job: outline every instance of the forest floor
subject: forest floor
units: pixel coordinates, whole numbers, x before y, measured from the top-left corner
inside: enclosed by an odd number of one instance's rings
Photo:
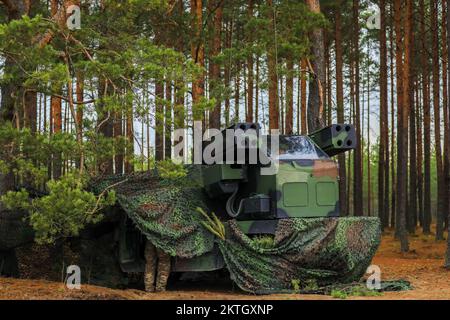
[[[428,300],[443,299],[450,299],[450,271],[443,268],[444,257],[446,248],[446,241],[436,242],[433,236],[418,235],[410,237],[410,252],[406,254],[401,254],[398,241],[394,239],[392,232],[386,232],[383,236],[382,243],[373,261],[377,265],[382,269],[382,280],[395,280],[404,279],[411,282],[413,290],[401,292],[390,292],[374,297],[351,297],[347,299],[424,299]],[[100,300],[129,299],[144,300],[165,299],[169,300],[194,299],[215,299],[219,300],[242,299],[259,299],[303,300],[334,299],[330,296],[316,295],[284,294],[280,295],[254,296],[243,293],[229,283],[222,286],[218,289],[210,284],[198,283],[171,289],[164,293],[149,294],[139,290],[117,290],[94,286],[83,285],[81,290],[68,290],[61,283],[38,280],[32,280],[0,278],[0,299],[79,299]]]

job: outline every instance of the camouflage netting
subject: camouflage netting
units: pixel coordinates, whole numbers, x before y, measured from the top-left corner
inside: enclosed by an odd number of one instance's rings
[[[197,207],[205,208],[203,194],[201,190],[196,183],[192,181],[192,176],[174,181],[168,181],[157,177],[156,173],[134,174],[126,176],[116,176],[106,179],[95,185],[95,190],[100,191],[114,184],[118,203],[133,221],[141,232],[156,246],[172,256],[187,258],[199,256],[212,250],[214,243],[214,237],[201,226],[199,214],[195,211]]]
[[[257,244],[245,235],[241,231],[233,220],[228,224],[226,241],[220,241],[219,245],[232,278],[243,290],[261,294],[293,290],[293,281],[298,281],[300,286],[305,285],[313,281],[319,286],[324,286],[337,283],[350,283],[359,280],[369,266],[379,244],[380,236],[379,221],[375,218],[344,218],[286,219],[280,221],[276,232],[274,246],[270,249],[258,248]]]
[[[240,230],[235,221],[226,222],[226,237],[224,241],[214,238],[210,232],[206,231],[200,223],[202,218],[196,210],[197,206],[207,209],[206,200],[192,172],[187,178],[174,181],[168,181],[158,178],[157,173],[137,174],[126,176],[116,176],[103,180],[94,187],[98,192],[113,184],[120,205],[140,230],[156,246],[172,256],[191,258],[213,250],[214,242],[218,244],[232,279],[243,290],[258,294],[293,291],[293,280],[304,284],[313,279],[319,286],[358,281],[363,275],[378,247],[381,235],[378,219],[358,217],[340,218],[292,219],[280,220],[272,249],[260,249],[257,244]]]

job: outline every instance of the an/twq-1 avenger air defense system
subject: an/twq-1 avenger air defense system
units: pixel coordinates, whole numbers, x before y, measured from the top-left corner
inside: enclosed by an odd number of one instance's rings
[[[338,163],[330,157],[355,149],[356,145],[356,136],[354,126],[347,124],[336,124],[322,129],[307,136],[297,135],[261,136],[259,125],[254,123],[239,123],[221,132],[223,150],[220,163],[203,164],[201,168],[203,187],[209,199],[208,208],[223,219],[234,219],[241,230],[248,236],[274,235],[280,220],[294,218],[318,218],[339,217],[339,186]],[[173,271],[209,271],[222,268],[225,264],[216,251],[201,257],[192,259],[176,259],[173,266]],[[212,144],[204,143],[203,151]],[[276,142],[278,153],[272,146]],[[217,150],[211,152],[216,157]]]
[[[303,281],[314,279],[319,284],[356,281],[363,275],[377,249],[380,239],[379,219],[367,217],[340,217],[338,163],[330,157],[356,148],[356,136],[354,126],[345,124],[331,125],[307,136],[295,135],[282,136],[276,135],[264,136],[259,134],[260,126],[253,123],[240,123],[226,130],[218,131],[203,146],[203,165],[189,166],[188,177],[174,181],[167,181],[156,174],[129,176],[127,181],[116,188],[119,205],[126,213],[129,224],[122,229],[119,238],[119,259],[123,272],[143,272],[142,239],[171,256],[171,272],[200,272],[227,269],[232,280],[242,289],[252,293],[279,292],[292,289],[292,281],[296,279]],[[209,222],[213,221],[213,211],[218,218],[215,223],[217,229],[206,226],[207,216],[197,213],[198,206],[210,215]],[[103,183],[109,186],[122,178],[115,177]],[[139,234],[133,238],[134,230]]]

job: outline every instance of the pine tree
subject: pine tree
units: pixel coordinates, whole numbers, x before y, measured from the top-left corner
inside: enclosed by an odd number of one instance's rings
[[[270,32],[274,38],[270,47],[267,54],[268,55],[268,59],[269,87],[269,129],[279,129],[280,122],[279,115],[279,107],[278,84],[277,55],[277,44],[276,39],[277,35],[276,24],[276,9],[274,5],[272,0],[267,0],[268,10],[268,14],[270,22]]]
[[[337,3],[335,10],[335,40],[336,62],[336,99],[337,119],[338,123],[344,123],[344,100],[343,77],[343,59],[342,36],[342,32],[341,3]],[[339,168],[339,174],[340,178],[339,183],[339,189],[340,191],[339,196],[340,212],[345,215],[348,213],[346,194],[346,154],[342,154],[338,156]]]
[[[380,0],[380,17],[381,21],[380,38],[380,141],[379,154],[378,177],[378,202],[379,214],[382,224],[382,228],[388,227],[389,220],[388,216],[389,182],[389,148],[388,125],[388,90],[387,49],[387,38],[386,34],[387,30],[386,21],[386,0]]]
[[[424,139],[424,202],[423,223],[422,225],[424,234],[431,234],[431,137],[430,100],[429,71],[429,61],[426,53],[427,51],[428,45],[427,41],[429,33],[426,27],[426,20],[425,16],[427,12],[424,0],[420,0],[420,14],[421,44],[422,85],[423,85],[423,117]]]
[[[362,152],[361,125],[360,116],[361,112],[360,103],[360,69],[359,46],[359,36],[360,32],[359,21],[359,1],[353,0],[353,5],[352,14],[353,20],[352,55],[352,65],[354,76],[354,89],[353,87],[355,106],[355,116],[356,140],[356,148],[354,152],[353,167],[354,182],[353,191],[354,206],[353,211],[356,216],[363,216],[363,202],[362,169]]]
[[[441,144],[440,121],[440,79],[439,48],[438,19],[438,2],[430,1],[431,21],[432,47],[432,69],[433,99],[434,121],[435,124],[434,129],[435,142],[436,164],[437,175],[438,193],[437,215],[436,224],[437,224],[436,231],[436,240],[443,240],[443,211],[444,207],[443,203],[444,199],[444,183],[443,168]]]
[[[406,16],[403,18],[402,9],[402,0],[394,1],[395,15],[396,45],[397,84],[401,83],[402,88],[398,95],[399,99],[397,103],[397,126],[398,130],[397,139],[397,155],[398,159],[397,170],[397,222],[396,226],[401,245],[401,251],[405,252],[409,251],[409,247],[408,238],[406,230],[406,223],[407,187],[406,183],[407,179],[407,167],[404,165],[407,160],[407,144],[405,136],[408,126],[408,122],[410,98],[410,69],[412,21],[412,0],[406,0]],[[402,25],[405,33],[403,40]]]
[[[209,127],[212,128],[220,129],[221,109],[221,98],[218,91],[220,88],[221,69],[219,63],[215,61],[221,52],[222,39],[221,38],[222,32],[223,6],[223,0],[217,0],[209,2],[210,8],[209,7],[210,14],[214,17],[211,24],[212,34],[210,42],[209,71],[209,90],[212,97],[217,99],[214,109],[210,112],[209,123]]]
[[[449,220],[448,227],[447,248],[445,260],[445,267],[450,270],[450,211],[448,214],[448,222]],[[450,44],[450,5],[447,4],[446,10],[447,30],[447,44]],[[449,63],[447,63],[447,70],[442,71],[447,73],[447,79],[448,91],[446,92],[450,92],[450,72]],[[447,62],[450,62],[450,50],[447,50]],[[450,108],[448,105],[444,107]],[[450,182],[448,185],[449,189],[450,187]],[[450,150],[450,145],[449,148]]]
[[[323,117],[324,99],[323,101],[324,95],[323,87],[325,84],[326,77],[325,72],[325,60],[324,53],[325,49],[324,44],[324,33],[322,28],[316,28],[312,33],[312,40],[311,38],[312,47],[311,51],[314,58],[311,62],[311,66],[310,68],[314,75],[314,80],[310,81],[309,88],[308,111],[308,126],[309,132],[313,132],[325,126]],[[320,4],[319,0],[306,0],[306,4],[313,13],[320,14],[321,12]]]

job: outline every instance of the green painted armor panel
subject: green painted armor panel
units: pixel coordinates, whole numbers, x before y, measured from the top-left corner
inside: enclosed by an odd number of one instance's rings
[[[202,170],[202,174],[203,182],[205,186],[221,181],[234,180],[243,180],[244,176],[242,168],[234,168],[230,165],[224,164],[217,164],[209,166],[203,166]]]
[[[284,205],[286,207],[307,207],[309,204],[309,199],[308,184],[305,182],[292,182],[283,184],[282,188]]]

